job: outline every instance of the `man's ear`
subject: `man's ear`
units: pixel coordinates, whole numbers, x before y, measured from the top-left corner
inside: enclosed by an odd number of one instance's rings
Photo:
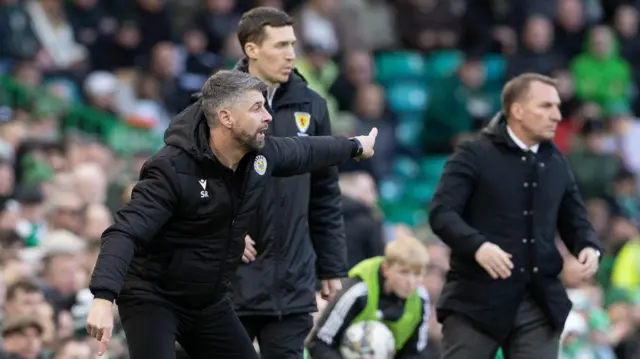
[[[233,126],[231,115],[230,111],[226,109],[222,109],[218,111],[218,121],[220,122],[221,126],[228,128],[232,128]]]
[[[249,42],[245,44],[244,49],[246,55],[250,60],[254,60],[258,58],[259,47],[253,42]]]

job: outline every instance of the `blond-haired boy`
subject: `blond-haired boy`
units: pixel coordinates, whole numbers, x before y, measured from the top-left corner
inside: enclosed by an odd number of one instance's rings
[[[412,358],[423,353],[427,345],[429,306],[429,298],[427,292],[421,285],[428,262],[428,254],[424,245],[417,239],[404,236],[387,244],[384,257],[376,257],[364,260],[352,268],[349,273],[349,278],[342,291],[327,307],[308,339],[307,348],[310,356],[314,359],[341,359],[339,348],[344,331],[352,324],[362,321],[377,320],[386,324],[393,333],[396,345],[394,359]]]

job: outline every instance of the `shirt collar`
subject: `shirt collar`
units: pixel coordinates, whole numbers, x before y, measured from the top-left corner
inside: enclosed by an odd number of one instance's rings
[[[513,140],[516,145],[524,151],[530,151],[537,154],[539,148],[539,144],[536,144],[530,147],[525,144],[519,139],[518,138],[509,126],[507,126],[507,131],[511,139]]]

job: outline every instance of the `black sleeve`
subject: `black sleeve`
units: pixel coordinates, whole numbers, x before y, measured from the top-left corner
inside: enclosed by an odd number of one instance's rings
[[[317,275],[320,279],[339,278],[347,276],[348,268],[346,242],[341,204],[341,194],[338,182],[338,170],[336,166],[332,166],[315,171],[311,173],[311,189],[308,220],[310,234],[317,257],[316,264]],[[331,136],[331,126],[326,104],[323,104],[325,114],[318,122],[317,134],[321,136]]]
[[[365,307],[367,300],[367,285],[358,278],[350,278],[345,284],[343,289],[334,300],[331,301],[321,316],[318,322],[310,334],[307,343],[307,348],[311,357],[315,359],[342,359],[339,352],[340,342],[344,332],[348,328],[350,324]]]
[[[100,252],[91,279],[89,287],[96,298],[112,300],[119,294],[137,245],[146,243],[152,239],[156,233],[172,215],[178,197],[175,185],[177,181],[175,171],[171,163],[163,158],[152,158],[146,163],[141,171],[140,180],[133,189],[131,199],[115,215],[115,222],[102,235]]]
[[[420,287],[418,290],[422,303],[422,312],[421,314],[422,318],[419,324],[414,331],[412,335],[402,348],[397,353],[394,357],[394,359],[421,359],[425,356],[428,340],[428,336],[430,309],[430,300],[426,289]]]
[[[306,173],[341,164],[354,157],[357,149],[355,142],[343,137],[319,136],[281,137],[277,137],[267,136],[267,141],[263,150],[272,164],[271,175],[277,177],[287,177]]]
[[[581,250],[587,247],[592,247],[602,252],[602,248],[597,238],[595,231],[589,221],[585,207],[580,195],[574,176],[567,161],[565,160],[565,166],[568,172],[568,176],[569,180],[562,199],[559,210],[557,224],[557,228],[561,238],[569,250],[573,255],[577,256]]]
[[[429,223],[434,233],[451,248],[453,254],[472,258],[477,250],[486,240],[484,235],[467,224],[462,217],[463,211],[475,185],[478,174],[478,159],[472,148],[474,142],[465,142],[458,147],[453,155],[447,162],[430,205],[430,214]]]

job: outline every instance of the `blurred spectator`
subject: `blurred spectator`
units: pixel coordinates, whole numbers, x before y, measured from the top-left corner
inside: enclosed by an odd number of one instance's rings
[[[614,19],[614,29],[620,41],[620,53],[629,63],[633,68],[636,80],[637,79],[638,69],[640,66],[640,39],[638,32],[638,24],[639,18],[638,10],[635,6],[625,4],[617,8]]]
[[[199,15],[199,18],[194,22],[202,29],[203,29],[207,39],[206,50],[212,53],[217,53],[223,48],[225,39],[231,34],[235,32],[235,29],[240,19],[240,14],[234,11],[235,5],[235,0],[204,0],[204,8]]]
[[[105,70],[110,69],[109,57],[110,55],[108,46],[113,39],[117,29],[117,20],[107,11],[99,0],[72,0],[64,2],[64,10],[68,17],[69,23],[73,30],[74,36],[77,42],[83,45],[88,49],[90,66],[94,70]]]
[[[75,192],[69,191],[58,190],[52,196],[46,204],[46,211],[48,223],[48,228],[51,230],[66,230],[75,233],[80,233],[83,225],[82,219],[82,215],[84,207],[84,202],[82,197]]]
[[[581,0],[558,0],[557,3],[555,35],[555,51],[563,56],[564,60],[573,58],[582,52],[587,25],[585,15],[585,2]]]
[[[342,44],[346,48],[350,48],[349,44],[345,44],[345,40],[341,37],[345,35],[340,26],[347,25],[341,21],[346,21],[339,12],[338,1],[334,0],[309,0],[301,8],[296,21],[298,38],[302,45],[306,54],[310,49],[305,46],[312,46],[317,52],[321,52],[325,54],[330,58],[338,53]]]
[[[553,25],[549,19],[540,15],[533,15],[526,20],[523,30],[521,45],[516,53],[510,58],[507,73],[507,79],[522,73],[529,72],[533,72],[546,75],[550,75],[562,65],[562,58],[553,47],[554,33]]]
[[[19,0],[4,0],[0,9],[0,61],[6,61],[12,59],[33,59],[37,57],[43,58],[45,54],[42,50],[40,43],[35,33],[28,13],[27,13],[23,2]]]
[[[8,319],[4,324],[2,328],[3,348],[5,353],[12,359],[41,359],[43,354],[42,350],[43,346],[42,336],[44,329],[35,315],[34,316],[14,317]]]
[[[379,134],[376,139],[376,148],[379,154],[370,160],[376,171],[376,176],[383,177],[391,175],[393,170],[393,162],[396,152],[396,139],[394,135],[394,127],[395,123],[391,114],[385,107],[385,103],[384,99],[385,95],[384,89],[378,85],[371,84],[362,86],[357,89],[352,109],[358,120],[355,133],[369,133],[374,126],[379,129]]]
[[[439,90],[433,93],[426,114],[426,125],[423,131],[423,142],[426,153],[449,153],[453,149],[455,138],[462,134],[469,133],[479,128],[500,109],[500,89],[493,86],[486,81],[486,70],[481,59],[469,56],[454,75],[442,79],[435,84]]]
[[[571,67],[575,82],[578,95],[584,100],[597,102],[604,110],[617,103],[628,103],[631,89],[632,73],[627,61],[622,58],[619,52],[619,44],[612,31],[608,26],[603,25],[592,28],[589,33],[586,49],[572,61]]]
[[[51,354],[51,359],[94,359],[94,353],[91,347],[85,340],[73,339],[68,339],[61,342],[57,347],[55,351]]]
[[[84,91],[88,104],[95,107],[100,110],[112,114],[116,114],[117,112],[115,105],[115,98],[118,88],[118,82],[116,78],[112,73],[104,71],[97,71],[89,74],[86,78],[84,84]]]
[[[377,256],[383,255],[385,242],[383,236],[382,224],[380,214],[375,207],[377,200],[377,191],[372,177],[365,173],[353,173],[341,174],[339,183],[342,194],[343,208],[348,255],[348,261],[350,268],[365,259]]]
[[[350,30],[356,32],[360,37],[362,47],[373,51],[393,48],[397,45],[396,22],[394,15],[395,12],[392,4],[384,0],[347,0],[342,2],[340,12],[349,19],[352,26]]]
[[[574,86],[574,82],[570,72],[565,69],[560,69],[554,73],[554,78],[556,79],[558,91],[561,101],[560,111],[563,119],[558,126],[556,130],[556,136],[554,141],[563,153],[567,153],[574,144],[575,138],[581,128],[583,121],[583,103],[576,95]]]
[[[372,57],[370,53],[366,51],[361,51],[356,50],[346,53],[343,66],[338,76],[329,88],[329,93],[336,101],[339,111],[347,111],[353,108],[357,90],[359,87],[371,84],[374,76],[374,66]]]
[[[567,156],[573,169],[577,184],[584,198],[601,197],[606,196],[610,191],[613,180],[620,167],[620,162],[616,156],[606,153],[604,149],[604,144],[606,132],[602,121],[594,120],[586,120],[581,131],[584,136],[584,142],[573,149]]]
[[[457,0],[401,0],[396,6],[396,22],[398,26],[399,37],[402,43],[405,48],[421,50],[426,51],[443,48],[449,49],[457,47],[459,43],[460,33],[460,18],[465,8],[465,2]]]
[[[151,54],[153,47],[160,43],[172,40],[173,32],[167,8],[165,2],[161,0],[138,0],[136,1],[131,1],[131,7],[127,13],[122,14],[122,18],[132,21],[138,29],[139,39],[139,43],[135,44],[135,53],[143,58]],[[136,36],[130,36],[132,40]]]
[[[61,0],[35,0],[27,3],[26,8],[29,15],[32,21],[36,35],[46,54],[48,61],[44,62],[45,69],[54,71],[61,70],[79,71],[85,68],[88,55],[87,49],[76,41],[74,36],[73,29],[68,20]]]

